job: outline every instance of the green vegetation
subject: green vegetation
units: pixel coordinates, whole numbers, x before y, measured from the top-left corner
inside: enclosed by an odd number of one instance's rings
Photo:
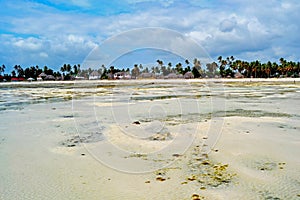
[[[226,78],[234,78],[232,77],[241,78],[245,77],[248,78],[261,78],[284,77],[299,77],[300,69],[300,62],[287,61],[283,58],[280,58],[278,63],[269,61],[265,63],[261,63],[259,60],[249,62],[236,59],[232,56],[225,58],[225,59],[220,55],[217,62],[207,63],[205,67],[202,64],[196,57],[192,63],[186,59],[184,64],[178,63],[174,66],[170,61],[166,66],[162,60],[157,60],[157,65],[149,68],[145,67],[141,64],[134,64],[131,70],[129,68],[125,69],[119,69],[115,66],[111,66],[108,68],[103,65],[96,69],[92,69],[90,68],[82,70],[79,63],[72,66],[71,64],[65,64],[60,67],[58,72],[45,66],[41,68],[38,66],[31,66],[24,69],[19,65],[15,65],[10,73],[5,73],[6,67],[4,64],[0,67],[0,81],[26,80],[30,79],[35,80],[39,79],[54,80],[73,80],[77,78],[84,79],[88,79],[92,74],[96,74],[96,79],[117,79],[126,77],[131,79],[142,78],[213,78],[217,77]]]

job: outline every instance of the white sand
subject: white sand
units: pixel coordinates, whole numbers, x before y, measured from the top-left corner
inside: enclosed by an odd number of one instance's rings
[[[133,83],[129,81],[105,82],[105,84],[119,83],[118,87],[103,89],[106,93],[99,93],[99,89],[86,89],[95,92],[91,97],[76,99],[76,95],[82,95],[84,88],[73,95],[74,101],[52,103],[48,102],[23,106],[21,110],[9,109],[0,111],[0,199],[180,199],[192,199],[192,194],[197,194],[206,199],[298,199],[300,184],[300,163],[298,157],[300,153],[299,116],[300,87],[296,78],[296,85],[291,82],[281,83],[290,79],[280,79],[280,85],[269,82],[265,84],[254,83],[241,85],[214,83],[210,84],[200,81],[159,81],[152,85],[147,85],[150,81],[138,81]],[[208,183],[216,183],[212,175],[202,176],[208,172],[220,173],[231,178],[227,183],[222,183],[216,187]],[[80,143],[73,147],[67,147],[63,142],[71,144],[77,136],[94,139],[98,142]],[[148,139],[159,131],[170,134],[162,141]],[[21,91],[29,95],[38,91],[47,93],[51,89],[32,88]],[[69,89],[60,88],[55,95],[64,96]],[[219,172],[213,170],[227,164],[226,170]],[[98,133],[102,135],[99,139],[97,134],[91,136],[90,133]],[[206,151],[210,152],[207,160],[205,156]],[[141,124],[132,124],[137,120]],[[201,164],[204,160],[210,164]],[[192,180],[194,174],[196,180]]]

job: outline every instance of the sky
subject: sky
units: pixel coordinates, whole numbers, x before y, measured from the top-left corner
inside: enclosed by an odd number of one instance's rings
[[[224,57],[231,56],[242,60],[278,61],[282,56],[288,60],[300,61],[300,4],[298,0],[253,0],[249,1],[241,0],[119,0],[19,0],[12,1],[7,0],[0,0],[0,65],[5,64],[8,74],[13,66],[17,64],[26,67],[38,65],[41,67],[46,65],[51,68],[58,69],[65,63],[76,64],[84,63],[96,48],[107,48],[104,43],[129,31],[147,28],[153,28],[178,32],[183,38],[196,42],[199,47],[204,49],[208,57],[216,61],[219,55]],[[147,40],[158,43],[155,47],[162,47],[167,44],[163,41],[169,38],[168,34],[158,36],[163,37],[156,41],[145,31],[146,34],[134,34],[127,43]],[[147,51],[141,50],[154,58],[175,60],[173,52],[169,52],[171,56],[166,56],[166,51],[172,51],[172,48],[150,51],[146,44]],[[138,60],[142,59],[136,49],[131,49],[133,53],[127,52],[123,55],[115,55],[123,60],[123,67],[131,67],[135,54]],[[180,49],[181,43],[177,43],[175,49]],[[117,46],[121,48],[127,44],[123,43]],[[121,64],[114,59],[113,63]],[[109,45],[117,45],[112,41]],[[185,45],[182,50],[187,50]],[[144,48],[141,44],[138,48]],[[143,62],[151,62],[147,59]],[[129,59],[124,58],[127,54]],[[163,60],[168,64],[168,60]]]

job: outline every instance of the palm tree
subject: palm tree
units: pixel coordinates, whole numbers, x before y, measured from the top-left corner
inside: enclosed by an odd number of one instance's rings
[[[80,66],[81,68],[80,64],[77,64],[77,73],[80,73],[81,71]]]
[[[139,67],[140,71],[143,71],[143,65],[141,64],[139,64]]]
[[[278,74],[279,69],[278,71],[279,65],[275,62],[272,63],[272,69],[271,67],[272,72],[271,73],[272,75],[276,75],[276,77],[279,73]]]
[[[161,71],[159,67],[157,65],[155,68],[155,72],[156,74],[160,74]]]
[[[62,69],[60,69],[62,73],[63,71],[63,73],[67,71],[67,67],[65,63],[61,68]]]
[[[110,66],[109,75],[111,76],[108,78],[113,79],[114,79],[115,67],[114,66]]]
[[[4,74],[5,68],[6,68],[4,64],[1,66],[0,67],[0,76],[3,72]]]
[[[218,59],[219,63],[223,62],[222,61],[222,56],[219,56]]]
[[[211,77],[213,77],[215,74],[217,67],[217,63],[215,62],[211,63],[207,63],[206,65],[206,68],[208,72],[208,76]]]
[[[280,61],[279,70],[281,73],[281,75],[285,75],[284,74],[286,70],[285,67],[286,69],[286,60],[285,59],[281,57],[279,60]]]
[[[227,63],[231,69],[232,67],[232,65],[235,59],[233,56],[229,56],[231,57],[227,57],[226,59],[227,61]]]
[[[155,67],[153,65],[151,68],[151,73],[154,74],[155,74]]]
[[[18,65],[15,65],[14,68],[15,71],[18,71],[19,67]]]
[[[78,68],[76,64],[73,66],[74,74],[77,75],[78,73]]]
[[[69,64],[67,64],[66,69],[66,71],[70,73],[71,71],[71,65]]]
[[[183,74],[182,64],[180,62],[176,64],[176,70],[179,74]]]
[[[185,63],[187,66],[188,68],[190,63],[188,59],[187,58],[185,61]]]
[[[298,63],[295,63],[294,69],[294,73],[298,73],[297,74],[298,77],[300,74],[300,62],[296,62]]]
[[[196,57],[193,61],[194,66],[198,71],[201,70],[201,64],[200,59],[199,61]]]
[[[271,76],[272,68],[272,64],[269,60],[266,65],[266,70],[265,68],[267,75],[267,77],[270,78]]]
[[[172,67],[172,63],[170,61],[168,64],[168,68],[167,69],[168,73],[172,73],[173,72]]]
[[[17,72],[18,76],[17,74],[18,77],[23,77],[24,76],[24,72],[23,68],[19,65],[15,65],[14,67],[14,71]]]
[[[256,60],[255,62],[255,70],[256,74],[255,72],[255,78],[260,78],[261,74],[261,65],[258,64]]]
[[[149,68],[147,67],[142,71],[145,73],[149,73]]]
[[[137,78],[138,75],[139,77],[140,71],[138,67],[138,64],[134,64],[134,68],[132,70],[132,76],[136,78]]]
[[[250,78],[252,69],[251,68],[250,64],[248,64],[250,63],[246,61],[242,61],[242,69],[244,70],[239,71],[242,73],[243,71],[243,75],[246,77]]]
[[[46,75],[48,72],[48,67],[46,66],[44,66],[44,70],[43,70]]]
[[[11,73],[12,77],[16,77],[16,73],[14,69]]]
[[[222,56],[220,56],[219,55],[218,60],[220,64],[219,69],[220,67],[220,73],[221,77],[225,77],[226,76],[225,73],[225,68],[228,63],[227,64],[227,60],[223,60]]]
[[[160,67],[161,69],[163,65],[163,61],[159,60],[156,61]]]

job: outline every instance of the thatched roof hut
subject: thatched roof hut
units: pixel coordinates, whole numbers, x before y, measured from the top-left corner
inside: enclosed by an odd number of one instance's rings
[[[48,75],[43,79],[46,80],[55,80],[55,77],[52,75]]]
[[[193,79],[194,77],[193,73],[191,72],[187,72],[184,74],[184,78],[187,79]]]
[[[100,79],[100,75],[96,70],[94,71],[90,74],[89,75],[89,80],[95,80]]]

